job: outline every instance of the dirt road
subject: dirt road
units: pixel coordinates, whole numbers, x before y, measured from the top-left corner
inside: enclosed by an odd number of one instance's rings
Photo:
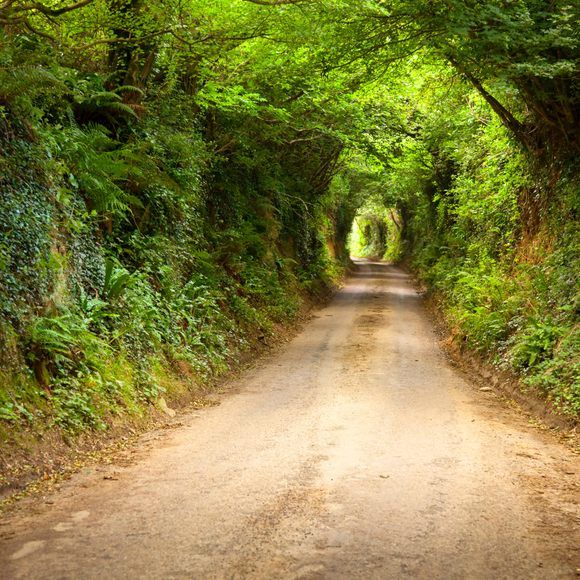
[[[331,578],[574,578],[579,563],[578,457],[486,392],[482,392],[452,368],[441,351],[418,296],[400,269],[380,264],[362,263],[341,293],[278,354],[242,377],[215,407],[194,412],[175,430],[150,435],[130,465],[99,468],[75,477],[33,512],[16,513],[0,527],[0,578]]]

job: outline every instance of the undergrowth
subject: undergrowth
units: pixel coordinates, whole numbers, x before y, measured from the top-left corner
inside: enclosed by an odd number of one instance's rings
[[[570,417],[577,418],[580,412],[579,312],[580,308],[577,273],[580,269],[580,252],[578,224],[578,184],[574,167],[562,168],[538,167],[513,143],[497,121],[488,120],[473,132],[469,130],[459,148],[456,140],[452,145],[440,136],[436,160],[438,170],[446,168],[437,185],[416,193],[417,204],[430,209],[414,213],[408,227],[412,263],[424,282],[438,297],[457,341],[466,347],[478,351],[500,368],[510,370],[520,377],[525,388],[532,388],[549,399],[558,410]],[[540,206],[542,217],[537,219],[537,208],[531,213],[530,206]]]
[[[304,152],[290,154],[279,146],[277,163],[263,163],[272,157],[272,146],[260,133],[259,123],[250,133],[243,133],[256,122],[254,107],[203,104],[212,120],[212,136],[199,124],[199,105],[178,89],[147,101],[148,114],[142,119],[122,100],[123,90],[109,91],[103,77],[50,63],[50,74],[30,92],[21,88],[23,70],[4,85],[0,137],[2,171],[0,175],[0,333],[1,342],[0,439],[8,444],[24,429],[41,434],[55,428],[69,435],[107,428],[116,415],[145,413],[162,396],[172,398],[170,375],[189,381],[191,388],[223,373],[259,340],[266,343],[279,325],[293,321],[306,297],[323,291],[342,275],[341,254],[329,250],[323,230],[334,233],[333,216],[341,212],[345,192],[312,186],[308,178],[333,153],[335,142],[302,161]],[[240,146],[226,158],[214,152],[214,142],[231,131],[240,133]],[[3,59],[16,67],[21,54],[3,53]]]

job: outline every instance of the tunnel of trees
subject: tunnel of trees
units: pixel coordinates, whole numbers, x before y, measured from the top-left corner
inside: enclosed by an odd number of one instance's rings
[[[510,0],[364,0],[69,0],[0,0],[0,433],[5,442],[17,426],[55,427],[67,433],[104,428],[115,414],[137,413],[163,396],[224,371],[257,340],[266,340],[278,325],[294,318],[306,298],[321,295],[344,275],[350,252],[364,256],[405,261],[435,296],[457,342],[522,377],[523,385],[542,394],[561,412],[573,417],[580,411],[578,347],[578,116],[578,4],[568,1]]]

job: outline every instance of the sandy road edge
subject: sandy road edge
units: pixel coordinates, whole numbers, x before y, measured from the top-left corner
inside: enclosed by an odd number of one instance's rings
[[[408,274],[413,285],[423,298],[423,307],[436,332],[440,346],[446,354],[451,364],[466,377],[467,381],[482,389],[492,389],[493,393],[503,399],[503,404],[511,407],[527,418],[530,424],[543,431],[550,431],[563,443],[570,447],[574,452],[580,454],[580,421],[563,415],[544,397],[538,392],[525,386],[515,373],[499,369],[492,364],[489,359],[462,345],[458,345],[449,323],[446,319],[439,300],[435,294],[429,292],[419,280],[415,271],[407,264],[403,263],[398,266]]]

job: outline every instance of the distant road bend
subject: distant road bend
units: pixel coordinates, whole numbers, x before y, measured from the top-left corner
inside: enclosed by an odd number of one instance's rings
[[[219,405],[191,413],[176,429],[148,435],[130,463],[95,468],[70,480],[46,503],[17,511],[0,526],[0,578],[116,579],[127,578],[274,579],[433,578],[573,578],[579,565],[578,458],[550,435],[528,425],[526,419],[490,393],[481,391],[453,369],[441,351],[417,293],[402,270],[381,263],[361,262],[343,290],[284,348],[234,382]]]

